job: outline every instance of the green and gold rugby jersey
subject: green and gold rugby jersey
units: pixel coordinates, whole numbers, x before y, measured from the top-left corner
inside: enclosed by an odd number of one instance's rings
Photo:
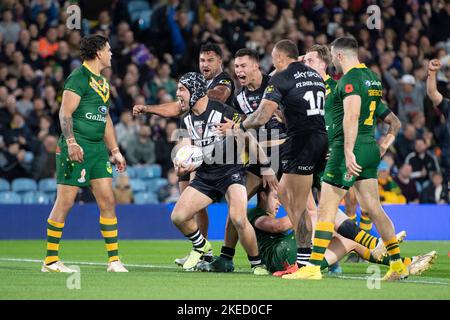
[[[333,114],[334,96],[336,89],[337,81],[336,81],[328,75],[324,78],[326,92],[325,103],[325,112],[324,116],[325,122],[328,138],[328,143],[331,147],[331,139],[333,136],[334,129],[333,120]]]
[[[355,143],[360,143],[375,142],[374,131],[374,127],[377,123],[374,119],[377,106],[381,103],[382,93],[382,85],[380,80],[377,75],[363,64],[359,64],[350,70],[338,81],[334,98],[333,111],[333,122],[334,126],[332,142],[344,142],[343,122],[344,114],[343,99],[352,95],[359,95],[361,98],[361,105],[357,139]]]
[[[72,91],[81,97],[79,105],[73,114],[73,128],[75,139],[88,142],[102,142],[104,137],[106,122],[106,118],[110,102],[110,89],[109,84],[103,76],[95,74],[85,63],[73,71],[64,83],[64,90]]]

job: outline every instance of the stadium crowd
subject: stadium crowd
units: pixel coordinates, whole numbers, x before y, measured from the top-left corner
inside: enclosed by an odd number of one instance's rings
[[[379,169],[380,194],[384,203],[448,203],[443,178],[449,167],[449,139],[445,126],[444,116],[432,106],[426,95],[426,81],[429,59],[439,58],[443,66],[438,75],[438,88],[446,98],[450,94],[450,2],[442,0],[371,1],[355,0],[309,0],[223,1],[203,0],[133,1],[117,0],[79,1],[82,17],[81,31],[66,28],[68,0],[3,0],[0,5],[0,177],[10,181],[22,177],[38,180],[54,177],[57,138],[60,132],[58,115],[64,81],[73,69],[81,64],[78,52],[82,35],[98,33],[109,38],[113,53],[113,66],[103,75],[110,81],[111,95],[110,113],[115,126],[118,142],[129,166],[161,165],[162,177],[168,178],[168,184],[159,190],[159,201],[176,201],[179,193],[172,168],[171,151],[175,143],[170,140],[179,120],[149,116],[132,117],[133,105],[166,103],[174,100],[178,75],[198,69],[198,57],[201,44],[209,42],[219,43],[224,53],[224,69],[234,76],[233,54],[243,46],[257,50],[260,54],[262,70],[267,74],[272,70],[271,53],[274,44],[283,37],[295,41],[301,53],[315,43],[327,44],[336,38],[348,34],[354,35],[360,44],[359,58],[383,80],[384,98],[404,125],[394,145],[384,157]],[[118,179],[115,193],[119,203],[133,202],[128,176]],[[366,7],[377,3],[381,8],[381,29],[368,29]],[[379,139],[385,128],[380,124],[375,132]]]

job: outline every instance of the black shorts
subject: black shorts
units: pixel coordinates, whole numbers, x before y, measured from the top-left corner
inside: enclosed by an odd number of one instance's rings
[[[281,161],[285,155],[286,149],[286,142],[275,147],[264,149],[271,163],[271,167],[276,174],[279,181],[282,175],[282,168]],[[261,171],[261,164],[251,164],[246,167],[247,171],[251,173],[260,178],[262,178]]]
[[[328,138],[326,133],[309,132],[299,136],[289,137],[285,143],[286,145],[284,155],[281,162],[282,171],[283,173],[303,175],[309,175],[320,172],[325,169],[326,161],[326,156],[328,148]]]
[[[222,198],[226,193],[229,187],[234,184],[239,184],[245,187],[246,183],[246,172],[244,168],[242,168],[232,173],[224,176],[220,176],[216,178],[207,179],[197,175],[191,182],[189,186],[204,194],[213,200],[213,202],[220,202]]]

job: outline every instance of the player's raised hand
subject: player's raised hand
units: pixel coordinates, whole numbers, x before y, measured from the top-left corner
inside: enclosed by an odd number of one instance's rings
[[[144,105],[135,105],[133,108],[133,116],[142,115],[140,114],[145,114],[146,112],[146,106]]]
[[[235,124],[237,124],[235,122],[225,117],[224,116],[225,123],[219,123],[215,125],[214,133],[218,134],[219,135],[223,135],[223,136],[228,134],[229,135],[231,134]]]
[[[434,72],[438,71],[441,67],[441,63],[439,59],[433,59],[429,61],[428,69],[429,71]]]
[[[359,176],[360,172],[362,171],[362,167],[356,163],[356,158],[353,152],[350,152],[345,154],[346,165],[347,173],[350,175],[355,176]]]
[[[69,158],[70,160],[75,162],[82,163],[84,160],[84,152],[81,146],[75,142],[73,143],[69,143],[68,146],[68,150]]]
[[[118,172],[121,173],[125,171],[126,169],[126,161],[120,151],[119,151],[112,153],[111,160],[112,163],[116,165],[117,169]]]

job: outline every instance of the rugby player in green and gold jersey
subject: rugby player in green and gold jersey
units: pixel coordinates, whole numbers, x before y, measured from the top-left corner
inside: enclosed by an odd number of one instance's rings
[[[381,206],[378,193],[377,168],[381,157],[394,140],[396,135],[388,134],[382,146],[378,147],[374,135],[374,116],[377,106],[381,104],[382,86],[378,76],[358,60],[358,48],[357,41],[351,37],[343,37],[335,40],[331,45],[332,62],[339,71],[343,71],[344,75],[338,82],[333,109],[333,121],[334,127],[332,139],[332,151],[327,163],[323,180],[321,198],[319,204],[319,216],[313,242],[313,251],[308,266],[301,268],[296,274],[296,279],[321,279],[320,265],[333,234],[335,216],[340,202],[350,187],[354,185],[359,194],[359,199],[362,206],[368,210],[370,215],[381,235],[390,258],[390,269],[383,279],[392,281],[407,278],[408,272],[400,257],[400,251],[393,224]]]
[[[111,161],[116,165],[119,172],[126,171],[126,162],[119,150],[115,135],[113,124],[109,114],[110,90],[108,82],[101,74],[102,70],[111,67],[111,49],[107,39],[99,35],[94,35],[82,39],[80,46],[80,53],[83,64],[72,72],[65,82],[61,106],[59,115],[62,133],[59,140],[56,158],[57,182],[58,186],[56,200],[47,222],[47,253],[41,272],[63,272],[70,273],[76,271],[65,266],[59,259],[59,245],[66,217],[73,205],[80,187],[90,186],[100,209],[100,222],[101,232],[105,240],[108,257],[107,272],[128,272],[119,259],[118,250],[118,243],[117,220],[115,212],[115,203],[112,186],[112,169],[109,153],[111,151]]]

